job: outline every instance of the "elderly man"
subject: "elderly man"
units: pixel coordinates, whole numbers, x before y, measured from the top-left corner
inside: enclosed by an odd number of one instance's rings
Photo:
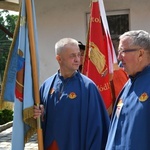
[[[106,150],[150,150],[150,34],[145,31],[141,30],[131,31],[127,32],[120,36],[120,39],[118,51],[118,58],[121,62],[125,71],[128,73],[129,79],[125,86],[121,92],[117,100],[115,105],[110,128],[108,139],[107,141]]]

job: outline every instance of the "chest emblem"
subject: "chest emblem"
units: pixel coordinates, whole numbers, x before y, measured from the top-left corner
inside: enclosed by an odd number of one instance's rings
[[[120,99],[117,105],[117,107],[119,107],[123,105],[122,99]]]
[[[67,96],[71,99],[75,99],[77,97],[76,93],[72,92]]]
[[[145,91],[143,94],[141,94],[140,98],[139,96],[139,101],[143,102],[147,100],[149,96],[148,95]]]

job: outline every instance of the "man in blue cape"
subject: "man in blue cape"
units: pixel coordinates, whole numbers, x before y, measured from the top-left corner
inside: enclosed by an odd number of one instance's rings
[[[120,36],[119,48],[118,53],[118,58],[121,62],[125,70],[129,76],[128,82],[126,83],[117,100],[112,117],[112,119],[109,133],[106,148],[106,150],[150,150],[150,116],[149,118],[150,110],[150,34],[145,31],[141,30],[136,30],[134,31],[129,31]]]
[[[42,114],[43,118],[42,127],[43,127],[44,143],[44,149],[47,150],[104,150],[107,138],[109,122],[109,118],[105,107],[102,99],[100,95],[99,91],[94,82],[87,77],[77,71],[79,67],[80,63],[80,52],[77,41],[71,38],[64,38],[56,43],[55,48],[56,58],[59,64],[60,68],[57,73],[52,76],[45,81],[42,85],[40,89],[40,97],[42,106],[39,110],[35,105],[34,114],[35,119],[37,116]]]

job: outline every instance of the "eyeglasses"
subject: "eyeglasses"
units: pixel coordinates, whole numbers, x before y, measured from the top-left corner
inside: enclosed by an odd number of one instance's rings
[[[136,51],[142,48],[137,48],[139,49],[130,49],[122,50],[118,50],[118,55],[124,56],[126,54],[124,53]]]

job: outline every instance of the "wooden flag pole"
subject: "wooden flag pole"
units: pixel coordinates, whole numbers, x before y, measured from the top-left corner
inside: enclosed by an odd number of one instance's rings
[[[31,60],[32,71],[33,79],[34,95],[35,103],[38,107],[40,103],[39,88],[38,72],[37,67],[36,53],[35,49],[36,50],[34,34],[33,16],[32,11],[32,5],[31,0],[26,0],[27,17],[29,37],[30,48]],[[43,135],[41,126],[41,122],[40,118],[41,117],[37,118],[37,130],[38,144],[38,148],[39,150],[43,150]]]

